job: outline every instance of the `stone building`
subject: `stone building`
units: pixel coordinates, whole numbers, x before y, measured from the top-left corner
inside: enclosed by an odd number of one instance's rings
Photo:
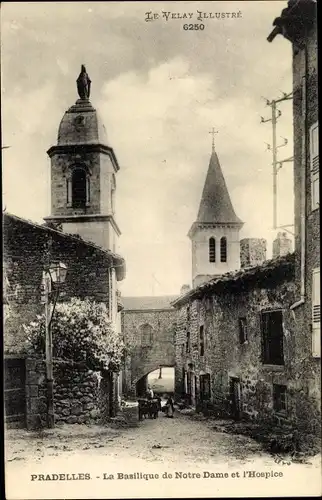
[[[200,286],[178,299],[174,304],[178,309],[176,340],[176,393],[186,399],[189,404],[207,406],[218,415],[255,419],[275,415],[277,419],[297,417],[300,403],[299,389],[299,380],[303,373],[300,359],[296,360],[294,355],[296,347],[293,331],[295,322],[289,307],[293,302],[295,296],[294,273],[294,253],[269,261],[261,265],[223,275]]]
[[[57,145],[50,148],[48,152],[51,159],[51,216],[45,218],[45,225],[40,225],[7,213],[3,217],[4,243],[4,261],[6,316],[4,341],[6,381],[6,421],[33,427],[45,409],[46,392],[42,386],[45,376],[42,361],[24,359],[24,331],[22,325],[28,323],[44,311],[41,296],[45,260],[49,258],[51,262],[62,261],[67,267],[67,278],[59,300],[67,300],[72,297],[88,298],[104,304],[115,329],[121,333],[121,309],[116,282],[125,278],[125,260],[115,252],[120,231],[115,221],[115,209],[116,173],[119,168],[113,149],[107,143],[105,131],[95,110],[89,100],[88,76],[84,67],[80,75],[82,82],[77,84],[80,98],[65,114],[59,128]],[[71,387],[69,393],[63,388],[57,369],[54,387],[61,392],[56,394],[56,418],[70,422],[89,420],[90,413],[94,408],[94,395],[85,388],[91,385],[99,386],[93,374],[74,372],[75,380],[84,382],[84,390],[81,385]],[[110,410],[116,401],[119,388],[119,380],[113,376],[108,383]],[[83,397],[82,408],[76,398]],[[65,382],[74,378],[64,376]],[[107,383],[105,379],[100,387]],[[93,401],[88,400],[92,394]]]
[[[149,297],[122,297],[123,310],[122,313],[122,323],[124,339],[128,349],[128,353],[125,361],[123,373],[123,392],[125,396],[130,396],[141,395],[146,391],[148,374],[161,367],[174,367],[175,361],[174,339],[176,316],[176,310],[169,304],[177,297],[173,296],[151,296]]]
[[[308,366],[307,375],[303,380],[303,390],[316,401],[316,410],[320,413],[321,401],[320,381],[321,374],[320,286],[320,216],[319,183],[318,104],[317,22],[317,2],[313,0],[290,0],[279,17],[274,20],[274,28],[268,38],[271,43],[277,35],[281,35],[292,44],[293,84],[294,160],[295,229],[295,276],[296,294],[294,302],[291,306],[296,322],[296,355],[305,358]]]

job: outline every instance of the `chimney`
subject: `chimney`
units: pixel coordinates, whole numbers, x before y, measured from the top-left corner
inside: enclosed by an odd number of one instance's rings
[[[265,239],[257,238],[246,238],[241,240],[240,241],[240,258],[241,268],[257,266],[262,264],[266,259],[266,253],[267,243]]]
[[[183,286],[182,284],[180,291],[180,295],[183,295],[190,291],[190,286],[188,284],[184,284]]]
[[[273,242],[273,252],[272,254],[273,258],[281,257],[282,256],[286,255],[292,251],[292,243],[291,239],[288,238],[286,232],[278,232],[276,239]]]

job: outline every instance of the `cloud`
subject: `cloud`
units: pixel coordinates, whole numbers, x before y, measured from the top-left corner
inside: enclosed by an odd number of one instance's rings
[[[5,201],[8,210],[36,221],[49,213],[50,163],[45,151],[56,141],[58,126],[64,112],[77,98],[75,81],[84,62],[92,80],[92,102],[101,114],[107,130],[109,143],[115,149],[121,168],[117,176],[117,217],[122,233],[120,249],[127,261],[128,277],[122,285],[123,294],[151,294],[154,274],[161,285],[154,285],[155,293],[176,293],[184,282],[190,282],[191,266],[190,243],[186,235],[196,216],[211,151],[210,128],[217,127],[216,147],[236,212],[246,222],[241,235],[271,238],[272,190],[271,154],[265,150],[265,142],[271,142],[271,124],[260,125],[260,115],[270,116],[261,95],[271,99],[292,88],[291,47],[281,36],[271,45],[266,40],[274,18],[284,6],[283,2],[225,2],[225,9],[234,10],[242,5],[243,17],[235,22],[206,22],[204,32],[187,33],[178,21],[149,23],[144,21],[147,5],[143,2],[101,2],[21,4],[13,2],[2,5],[2,41],[3,141],[12,147],[3,152]],[[291,164],[279,172],[279,217],[284,224],[293,220],[293,201]],[[288,137],[290,145],[279,150],[280,159],[292,155],[292,124],[291,103],[281,105],[283,114],[278,124],[278,136]],[[210,2],[153,2],[154,11],[170,10],[178,12],[188,8],[209,11]],[[212,10],[223,11],[223,2],[211,2]]]

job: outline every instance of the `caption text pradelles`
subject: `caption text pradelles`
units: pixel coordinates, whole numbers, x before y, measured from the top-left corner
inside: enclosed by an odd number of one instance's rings
[[[165,472],[161,474],[142,473],[142,472],[127,473],[119,472],[111,474],[112,473],[104,473],[99,476],[93,476],[89,473],[45,474],[31,474],[31,481],[62,481],[85,480],[99,479],[106,480],[143,480],[147,481],[151,480],[168,479],[227,479],[231,478],[236,479],[273,479],[283,477],[283,472],[271,470],[269,471],[243,470],[245,471],[227,472],[212,472],[208,471],[198,472]]]

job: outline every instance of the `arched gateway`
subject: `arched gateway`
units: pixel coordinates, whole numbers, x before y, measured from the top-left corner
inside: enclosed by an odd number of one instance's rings
[[[123,385],[122,389],[125,396],[135,396],[143,392],[147,384],[147,378],[148,374],[161,367],[174,367],[175,363],[175,327],[176,311],[171,307],[171,303],[177,296],[161,296],[159,297],[123,297],[122,301],[124,308],[123,313],[123,323],[124,339],[128,350],[128,354],[124,364],[123,375]]]

